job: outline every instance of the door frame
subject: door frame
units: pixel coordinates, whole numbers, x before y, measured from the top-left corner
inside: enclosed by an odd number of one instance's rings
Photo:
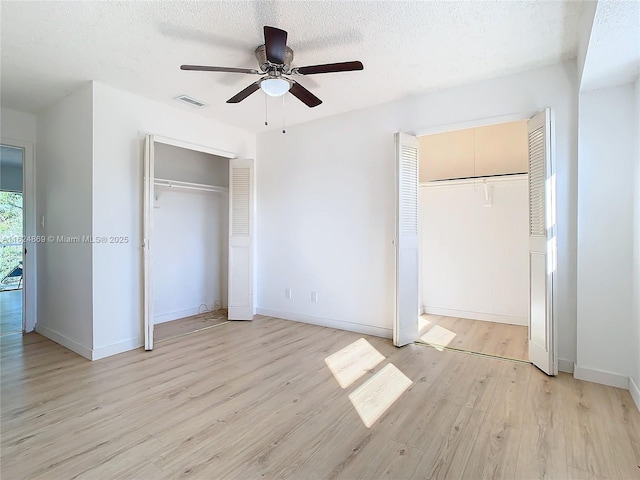
[[[533,111],[521,112],[491,117],[487,117],[465,121],[446,124],[416,130],[413,135],[417,137],[432,134],[443,133],[458,130],[480,127],[509,122],[528,120],[545,108]],[[552,294],[551,311],[552,315],[553,355],[556,366],[558,362],[558,351],[557,347],[558,339],[557,332],[558,328],[557,323],[557,283],[556,279],[558,259],[558,252],[556,247],[554,260],[555,267],[552,273]],[[555,146],[555,117],[553,107],[545,107],[549,109],[551,125],[551,169],[556,173]],[[423,305],[422,296],[422,267],[420,267],[419,288],[420,305]],[[396,303],[399,299],[399,292],[395,289]],[[418,213],[420,211],[418,197]],[[418,248],[421,255],[422,249]],[[420,256],[420,262],[423,258]]]
[[[24,237],[35,239],[37,234],[36,221],[36,181],[34,149],[34,143],[5,137],[1,137],[0,144],[23,149],[23,233]],[[28,253],[23,258],[22,315],[22,330],[26,333],[34,331],[37,323],[37,242],[22,242]]]
[[[229,160],[237,157],[235,153],[209,146],[190,142],[160,135],[146,134],[145,139],[144,151],[148,148],[150,152],[145,152],[143,163],[149,162],[149,179],[145,178],[146,166],[143,165],[143,207],[142,221],[143,237],[141,246],[143,257],[141,277],[143,293],[143,300],[142,323],[144,346],[146,350],[153,350],[153,335],[147,331],[153,329],[155,324],[153,316],[153,281],[152,258],[149,246],[153,237],[153,213],[155,172],[154,163],[154,145],[158,143],[222,157]],[[145,144],[149,138],[149,145]]]

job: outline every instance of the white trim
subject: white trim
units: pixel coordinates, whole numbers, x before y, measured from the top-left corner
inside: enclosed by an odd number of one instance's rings
[[[176,188],[181,189],[179,188],[185,189],[227,194],[228,196],[229,188],[212,185],[166,179],[154,178],[154,185],[158,187],[163,187],[171,189]]]
[[[392,328],[379,327],[352,322],[308,315],[301,314],[285,311],[276,310],[262,307],[257,307],[256,312],[259,315],[263,315],[303,323],[349,331],[364,334],[376,336],[384,338],[392,338]]]
[[[208,146],[193,143],[168,137],[153,134],[153,141],[159,143],[200,152],[214,155],[230,159],[237,157],[234,153]]]
[[[635,382],[631,376],[629,379],[629,391],[634,402],[638,410],[640,411],[640,388]]]
[[[528,318],[489,313],[465,311],[459,310],[427,306],[423,306],[422,309],[425,314],[448,316],[449,317],[463,318],[475,320],[488,321],[497,323],[528,326]]]
[[[33,143],[6,137],[2,137],[0,141],[2,145],[12,146],[23,149],[23,183],[22,192],[24,205],[23,232],[25,237],[35,237],[37,233],[36,224],[36,194],[35,147]],[[23,319],[22,327],[25,332],[34,331],[37,321],[37,250],[36,243],[24,244],[28,252],[24,258],[22,308]]]
[[[36,324],[36,332],[42,335],[89,360],[92,360],[92,349],[86,347],[50,329],[39,324]]]
[[[148,175],[149,179],[144,180],[144,203],[142,220],[143,232],[143,265],[141,277],[142,288],[144,292],[143,307],[143,327],[145,338],[145,347],[148,351],[153,349],[153,329],[155,322],[153,306],[153,252],[151,248],[153,244],[153,209],[155,194],[156,180],[161,182],[166,180],[155,178],[154,161],[154,143],[160,143],[186,149],[210,154],[229,159],[234,159],[238,156],[234,153],[208,146],[145,132],[139,132],[149,141],[145,145],[145,155],[149,155],[148,164],[145,159],[145,167],[149,169]],[[186,182],[167,181],[175,185],[163,185],[198,190],[204,190],[228,194],[228,189]],[[253,274],[253,286],[257,280]]]
[[[485,118],[432,127],[430,127],[416,131],[415,136],[421,136],[467,129],[499,124],[512,122],[516,121],[527,120],[537,112],[529,112],[527,113],[516,113]]]
[[[575,365],[573,361],[563,359],[559,359],[558,362],[558,367],[559,371],[566,373],[573,374],[574,372],[574,365]]]
[[[200,313],[206,313],[199,311],[199,307],[196,307],[168,313],[156,315],[153,316],[154,321],[154,325],[171,321],[190,316],[196,315]]]
[[[574,365],[574,378],[619,388],[628,389],[629,387],[629,379],[627,376],[581,367],[577,365]]]
[[[419,183],[419,188],[424,189],[424,188],[433,189],[459,187],[465,187],[482,185],[503,184],[515,184],[529,181],[528,180],[528,173],[523,173],[521,174],[517,174],[500,176],[480,177],[459,179],[439,180]]]
[[[97,360],[114,355],[139,348],[143,347],[144,343],[137,338],[124,341],[101,347],[92,350],[92,355],[91,360]]]

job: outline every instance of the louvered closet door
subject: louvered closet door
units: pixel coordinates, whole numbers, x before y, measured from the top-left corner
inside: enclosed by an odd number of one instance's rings
[[[229,198],[229,248],[228,291],[228,319],[233,320],[253,320],[253,216],[254,194],[254,165],[252,160],[231,159],[229,167],[229,183],[230,187]]]
[[[402,133],[396,133],[395,139],[396,149],[396,190],[397,194],[396,203],[396,238],[395,242],[396,252],[396,311],[393,332],[393,341],[395,346],[402,346],[416,341],[418,337],[419,295],[418,195],[418,138]]]
[[[547,109],[533,116],[528,123],[529,183],[529,268],[530,277],[529,308],[529,360],[548,375],[557,375],[557,362],[555,354],[553,315],[553,286],[555,274],[556,229],[555,220],[555,179],[552,161],[550,111]]]
[[[143,241],[142,245],[143,253],[143,292],[144,296],[143,301],[143,311],[145,350],[152,350],[154,340],[153,335],[154,331],[153,310],[153,287],[152,283],[153,253],[151,249],[150,239],[152,234],[153,220],[154,178],[154,137],[151,135],[146,135],[145,142],[143,176]]]

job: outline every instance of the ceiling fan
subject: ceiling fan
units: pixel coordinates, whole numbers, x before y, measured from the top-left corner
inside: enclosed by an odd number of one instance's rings
[[[281,96],[289,92],[310,107],[315,107],[321,104],[321,100],[300,84],[287,76],[306,75],[348,71],[363,70],[363,64],[359,61],[343,62],[291,68],[291,63],[293,59],[293,50],[287,46],[287,32],[274,27],[264,26],[265,43],[254,50],[260,70],[242,68],[190,65],[181,65],[181,70],[239,73],[257,75],[264,75],[259,79],[228,100],[227,103],[238,103],[261,88],[269,96]]]

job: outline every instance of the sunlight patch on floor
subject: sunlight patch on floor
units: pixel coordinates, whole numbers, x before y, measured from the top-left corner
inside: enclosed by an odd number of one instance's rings
[[[419,332],[423,332],[433,323],[429,320],[428,320],[422,316],[420,316],[418,321],[419,323]]]
[[[455,338],[456,335],[457,334],[439,325],[435,325],[420,337],[420,340],[428,344],[433,346],[439,350],[443,350],[444,347],[448,346],[451,341]]]
[[[342,388],[347,388],[366,373],[374,368],[386,358],[365,339],[362,338],[335,353],[325,358],[325,362]]]
[[[384,367],[372,377],[350,394],[349,398],[362,420],[366,427],[370,428],[404,392],[414,383],[396,367],[390,363]]]

